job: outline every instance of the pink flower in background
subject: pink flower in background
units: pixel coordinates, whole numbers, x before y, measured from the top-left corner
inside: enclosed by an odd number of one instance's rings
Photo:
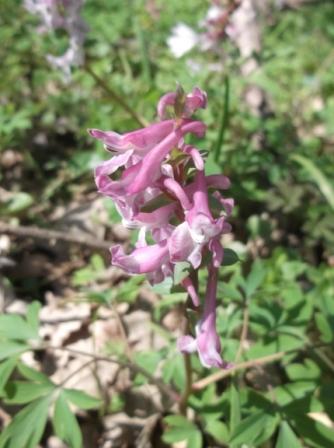
[[[39,16],[41,22],[40,33],[51,32],[57,29],[63,29],[67,32],[69,41],[68,49],[61,56],[47,55],[48,62],[56,68],[60,69],[65,74],[65,79],[69,79],[71,72],[71,67],[80,66],[84,63],[84,54],[83,45],[88,31],[88,27],[79,14],[85,0],[24,0],[24,7],[32,14]]]
[[[191,93],[185,94],[179,86],[176,91],[165,94],[158,103],[157,112],[159,121],[144,128],[129,132],[122,135],[113,131],[89,130],[91,136],[101,141],[111,155],[110,159],[97,166],[95,172],[95,179],[99,192],[111,198],[122,217],[123,222],[127,227],[140,229],[135,249],[126,254],[120,244],[111,248],[112,264],[121,268],[130,275],[145,274],[151,284],[160,283],[169,278],[175,281],[178,263],[183,262],[187,269],[178,282],[188,294],[195,308],[199,308],[201,301],[191,275],[204,264],[209,265],[209,277],[202,318],[196,327],[196,338],[185,336],[179,340],[178,346],[183,352],[197,351],[204,367],[227,367],[220,355],[220,341],[215,327],[216,315],[216,291],[218,268],[222,262],[224,252],[220,237],[225,233],[230,232],[231,227],[226,220],[233,208],[233,200],[224,197],[221,192],[230,186],[230,180],[221,174],[205,176],[205,160],[200,150],[193,145],[186,142],[189,135],[201,138],[205,135],[206,127],[203,122],[192,117],[198,110],[207,107],[207,94],[198,88],[194,88]],[[215,209],[210,208],[210,197],[216,201]]]

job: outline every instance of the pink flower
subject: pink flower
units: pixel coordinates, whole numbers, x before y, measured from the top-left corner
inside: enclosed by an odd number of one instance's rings
[[[203,254],[207,251],[211,254],[208,280],[203,317],[196,327],[196,338],[186,335],[179,339],[178,344],[181,351],[188,352],[197,351],[203,365],[207,367],[227,367],[220,354],[220,341],[216,329],[216,296],[218,268],[221,264],[224,253],[220,239],[221,235],[230,231],[230,226],[225,219],[231,214],[234,204],[233,200],[222,196],[221,191],[226,189],[231,185],[229,179],[221,174],[205,176],[205,164],[200,150],[184,141],[189,133],[202,138],[207,130],[203,122],[190,118],[198,109],[206,107],[206,93],[197,88],[187,95],[179,87],[177,91],[168,93],[161,98],[158,107],[158,114],[161,121],[150,126],[120,135],[112,131],[90,130],[90,134],[103,142],[106,148],[112,155],[111,159],[100,164],[95,171],[95,179],[99,192],[113,199],[126,227],[140,229],[137,243],[132,253],[126,254],[119,244],[111,248],[112,264],[121,268],[130,275],[145,274],[151,284],[159,283],[169,277],[178,282],[177,263],[186,261],[190,261],[189,274],[179,282],[191,298],[195,308],[200,305],[197,289],[192,281],[192,271],[201,267]],[[169,107],[174,108],[173,119],[166,119]],[[211,199],[214,199],[214,208],[210,209]],[[151,240],[149,245],[146,240],[147,234]]]
[[[193,201],[190,207],[189,201],[184,198],[185,194],[183,190],[181,195],[174,187],[173,192],[178,198],[184,210],[185,216],[185,221],[177,226],[168,241],[169,249],[171,257],[171,261],[175,262],[188,260],[196,270],[200,266],[202,259],[202,252],[206,244],[213,253],[213,262],[216,267],[220,266],[223,256],[223,250],[219,241],[219,236],[230,231],[230,225],[226,222],[224,216],[214,219],[210,211],[206,179],[203,171],[198,171],[195,178],[194,186]]]
[[[216,330],[216,301],[217,279],[217,269],[211,266],[208,271],[209,273],[208,282],[204,305],[204,312],[201,320],[196,327],[196,339],[188,335],[179,338],[177,344],[179,350],[184,353],[192,353],[197,351],[201,362],[203,366],[209,368],[211,367],[226,368],[232,367],[222,359],[220,354],[221,350],[220,340]]]
[[[197,109],[202,108],[206,108],[207,102],[207,94],[196,86],[190,94],[186,95],[183,101],[183,110],[181,114],[181,118],[189,118],[195,113]],[[159,101],[157,110],[159,118],[163,120],[167,115],[166,111],[167,107],[172,106],[175,108],[180,96],[180,92],[171,92],[164,95]]]
[[[121,268],[130,274],[151,274],[160,271],[164,265],[168,264],[169,258],[167,245],[167,241],[165,240],[157,244],[144,246],[137,248],[130,254],[126,255],[120,245],[113,246],[111,249],[112,261],[112,265],[116,266]]]
[[[106,149],[110,151],[121,153],[131,150],[137,155],[142,156],[144,155],[160,142],[169,134],[173,131],[174,125],[174,120],[165,120],[137,130],[121,135],[112,131],[103,131],[96,129],[90,129],[89,132],[91,136],[102,141],[105,145]]]
[[[136,172],[136,178],[127,189],[127,194],[135,194],[153,184],[161,175],[161,166],[164,160],[171,150],[178,145],[178,143],[182,141],[184,136],[190,133],[194,134],[198,137],[203,137],[207,128],[201,121],[190,121],[180,125],[180,126],[172,131],[169,135],[150,151],[145,156],[138,164],[138,169]]]

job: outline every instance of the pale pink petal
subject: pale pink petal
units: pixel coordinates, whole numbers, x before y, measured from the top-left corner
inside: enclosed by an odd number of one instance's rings
[[[197,344],[196,339],[188,335],[186,335],[178,338],[177,342],[177,346],[178,350],[182,353],[192,353],[196,351],[197,349]]]
[[[189,154],[192,159],[196,169],[202,171],[204,170],[204,161],[200,153],[197,149],[190,145],[185,145],[180,149],[187,154]]]
[[[214,238],[216,239],[211,240],[209,244],[209,248],[212,253],[213,258],[212,259],[214,267],[218,268],[219,267],[221,266],[223,260],[224,250],[218,238]]]
[[[202,261],[202,253],[203,245],[197,244],[194,247],[193,251],[190,253],[187,259],[192,265],[195,268],[193,269],[198,269]]]
[[[158,117],[162,120],[164,120],[166,116],[166,108],[169,106],[173,106],[175,102],[176,98],[176,92],[169,92],[161,97],[158,103],[157,111],[158,113]]]
[[[168,245],[170,256],[170,258],[173,263],[188,260],[189,255],[193,252],[196,246],[190,234],[188,224],[184,222],[177,226],[170,237],[168,241]]]
[[[164,187],[170,192],[178,199],[181,204],[182,208],[185,210],[187,210],[191,208],[191,204],[184,190],[178,182],[171,178],[166,178],[163,182]]]
[[[185,108],[184,112],[185,116],[190,117],[191,117],[196,110],[200,108],[206,108],[207,102],[207,96],[205,92],[200,89],[196,87],[195,87],[192,92],[192,93],[187,95],[185,103]]]
[[[191,298],[193,303],[196,307],[200,305],[200,300],[197,293],[196,288],[195,288],[193,283],[190,278],[191,277],[186,277],[181,281],[181,285],[187,290],[187,292]]]
[[[142,161],[141,168],[135,180],[127,190],[128,194],[133,194],[145,189],[153,183],[161,174],[161,165],[164,159],[177,144],[183,136],[189,133],[195,134],[199,137],[203,136],[206,130],[206,126],[200,121],[191,121],[176,129],[143,157]]]
[[[105,144],[107,149],[111,151],[121,152],[133,149],[138,153],[142,155],[146,154],[151,149],[166,137],[169,133],[173,132],[174,124],[173,120],[166,120],[161,122],[150,125],[144,128],[140,129],[121,135],[112,131],[103,131],[96,129],[89,130],[90,135],[100,140]]]
[[[117,266],[132,274],[140,274],[153,272],[161,268],[161,265],[168,260],[168,253],[167,242],[165,241],[158,244],[137,248],[130,255],[126,255],[120,245],[115,246],[111,248],[112,260],[112,265]]]
[[[211,175],[206,177],[206,183],[208,187],[214,187],[220,189],[227,189],[230,187],[231,183],[228,177],[218,174],[216,175]]]

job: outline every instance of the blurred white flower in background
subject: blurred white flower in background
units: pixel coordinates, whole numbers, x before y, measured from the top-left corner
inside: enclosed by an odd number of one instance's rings
[[[167,43],[170,50],[174,56],[174,57],[179,58],[190,51],[198,44],[199,40],[199,36],[191,27],[181,22],[176,25],[176,26],[172,28],[172,32],[171,36],[167,39]]]

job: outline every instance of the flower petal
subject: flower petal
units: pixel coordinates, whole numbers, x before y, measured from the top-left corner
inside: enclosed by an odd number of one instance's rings
[[[177,226],[170,237],[168,241],[168,246],[171,260],[173,263],[181,261],[186,261],[191,253],[194,251],[196,245],[193,240],[189,231],[188,223],[184,222]]]
[[[167,243],[166,240],[161,243],[135,249],[130,255],[126,255],[120,245],[117,245],[111,248],[112,260],[112,265],[117,266],[132,274],[140,274],[153,272],[161,268],[162,264],[168,261],[168,252]]]
[[[96,129],[88,130],[91,136],[100,140],[105,144],[107,149],[111,151],[121,152],[133,149],[139,154],[144,155],[167,136],[173,130],[174,126],[173,120],[165,120],[158,123],[155,123],[144,128],[140,129],[121,135],[112,131],[103,131]]]
[[[197,349],[197,345],[196,338],[195,340],[192,336],[186,335],[178,338],[177,342],[177,346],[178,350],[182,353],[192,353],[196,351]]]

